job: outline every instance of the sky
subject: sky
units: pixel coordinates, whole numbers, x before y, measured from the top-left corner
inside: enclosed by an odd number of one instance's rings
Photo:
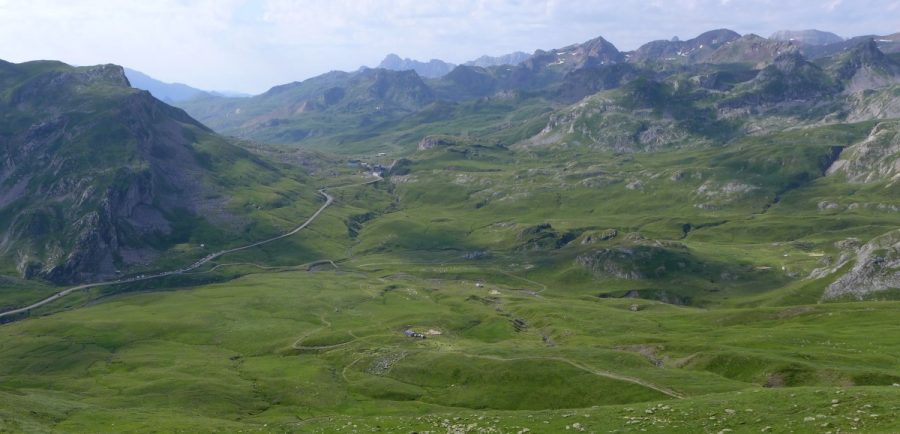
[[[420,0],[0,0],[0,59],[13,62],[50,58],[75,65],[113,63],[130,67],[167,82],[179,82],[203,89],[260,93],[273,86],[304,79],[333,70],[354,70],[362,66],[376,66],[388,52],[420,60],[437,58],[458,64],[482,55],[556,48],[602,36],[622,50],[634,49],[651,40],[673,38],[689,39],[709,29],[724,28],[767,36],[776,30],[813,28],[831,31],[845,37],[867,34],[892,34],[900,31],[900,0]]]

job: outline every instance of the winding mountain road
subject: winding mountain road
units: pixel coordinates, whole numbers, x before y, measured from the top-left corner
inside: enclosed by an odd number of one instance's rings
[[[327,187],[317,191],[326,198],[325,203],[301,224],[290,231],[274,237],[242,246],[219,251],[208,255],[188,266],[180,269],[162,272],[154,274],[80,285],[68,288],[30,305],[0,313],[0,318],[20,314],[47,304],[80,290],[111,285],[144,281],[174,275],[179,275],[194,270],[211,261],[224,255],[256,247],[295,235],[315,221],[325,209],[334,202],[334,198],[326,192]],[[380,176],[373,180],[358,184],[335,187],[333,189],[372,184],[384,180]]]

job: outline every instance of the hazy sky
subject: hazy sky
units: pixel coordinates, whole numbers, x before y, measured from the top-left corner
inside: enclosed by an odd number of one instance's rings
[[[164,81],[186,83],[199,88],[260,93],[273,85],[300,80],[332,70],[353,70],[362,65],[374,66],[389,52],[421,60],[436,58],[458,63],[486,54],[554,48],[602,36],[623,50],[634,49],[644,42],[678,36],[684,40],[710,29],[725,27],[741,33],[755,33],[766,36],[779,29],[819,28],[845,36],[900,33],[900,0],[503,0],[0,0],[0,59],[16,62],[37,59],[56,59],[78,65],[114,63],[137,69]]]

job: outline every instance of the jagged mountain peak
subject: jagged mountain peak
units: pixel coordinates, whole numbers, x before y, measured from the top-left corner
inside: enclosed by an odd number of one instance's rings
[[[873,38],[871,38],[857,45],[850,51],[846,57],[846,61],[851,61],[860,64],[882,64],[888,61],[883,52],[879,49],[877,44]]]
[[[614,45],[599,35],[597,38],[592,39],[574,47],[575,55],[583,58],[583,66],[596,66],[619,62],[623,61],[623,55]]]
[[[585,42],[547,51],[538,50],[527,60],[520,65],[530,70],[538,70],[549,68],[564,71],[570,71],[586,67],[590,68],[619,63],[625,61],[625,56],[612,43],[599,36]]]
[[[398,54],[391,53],[384,58],[377,68],[398,71],[413,70],[421,76],[428,78],[435,78],[443,76],[453,69],[456,65],[437,59],[432,59],[426,62],[419,61],[408,58],[401,58]]]

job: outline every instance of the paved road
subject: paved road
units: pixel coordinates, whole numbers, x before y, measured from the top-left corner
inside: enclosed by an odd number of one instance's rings
[[[0,318],[19,314],[44,305],[66,296],[76,291],[90,288],[149,280],[172,275],[179,275],[194,270],[211,261],[221,256],[270,243],[294,235],[311,224],[325,209],[333,203],[334,198],[326,192],[326,187],[317,191],[326,198],[326,202],[313,214],[299,226],[284,234],[250,244],[209,254],[196,262],[184,268],[147,275],[141,275],[134,277],[80,285],[66,289],[30,305],[0,313]],[[370,184],[383,180],[379,177],[374,180],[359,184],[344,186],[338,188]]]

